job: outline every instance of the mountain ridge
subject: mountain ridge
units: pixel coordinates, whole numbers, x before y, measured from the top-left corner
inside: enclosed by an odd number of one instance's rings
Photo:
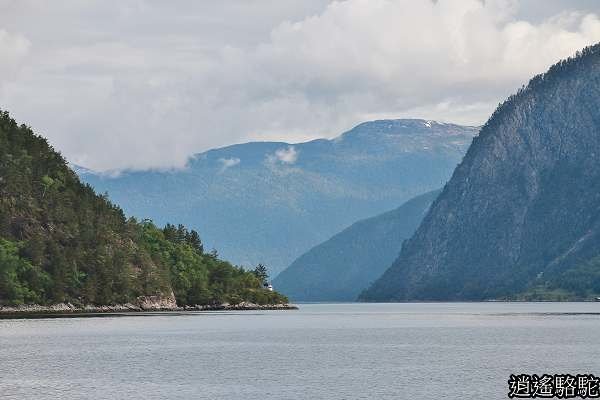
[[[403,241],[412,235],[432,202],[440,191],[436,190],[411,199],[397,208],[369,218],[358,221],[300,256],[274,279],[273,286],[294,301],[352,301],[387,269],[399,254]]]
[[[111,198],[122,205],[128,215],[148,216],[160,224],[173,220],[184,220],[201,232],[208,247],[216,247],[223,256],[241,265],[267,264],[273,276],[286,267],[299,255],[360,219],[366,218],[394,208],[411,198],[443,185],[477,132],[477,128],[429,122],[425,120],[381,120],[361,124],[331,140],[319,139],[297,144],[281,142],[253,142],[209,150],[193,157],[185,170],[128,172],[113,177],[84,173],[80,177],[101,193],[107,192]]]
[[[221,146],[192,154],[188,159],[183,167],[179,168],[175,167],[171,168],[149,168],[141,169],[135,168],[111,169],[103,171],[98,171],[79,164],[70,164],[73,170],[79,174],[83,175],[87,174],[110,177],[114,177],[124,173],[149,172],[176,172],[187,169],[195,160],[213,152],[229,151],[240,147],[256,145],[283,146],[297,146],[340,141],[345,137],[353,135],[355,130],[372,124],[376,125],[380,124],[387,125],[391,122],[403,122],[416,124],[425,126],[430,128],[431,126],[455,128],[459,130],[465,128],[477,132],[482,127],[477,125],[463,125],[446,122],[416,118],[400,118],[398,119],[377,119],[360,123],[351,129],[331,138],[317,138],[305,141],[295,142],[291,142],[272,140],[264,140],[248,141]]]

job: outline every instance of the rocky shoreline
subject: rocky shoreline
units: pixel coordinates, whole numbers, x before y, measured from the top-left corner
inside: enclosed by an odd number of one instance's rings
[[[69,303],[60,303],[48,305],[30,304],[24,305],[4,306],[0,306],[0,316],[21,315],[53,314],[120,313],[140,312],[197,311],[231,311],[254,310],[298,310],[297,306],[289,304],[271,304],[261,305],[249,302],[242,302],[238,304],[232,304],[226,303],[210,305],[199,305],[179,307],[173,298],[169,297],[147,296],[138,299],[135,303],[130,303],[110,305],[76,305]]]

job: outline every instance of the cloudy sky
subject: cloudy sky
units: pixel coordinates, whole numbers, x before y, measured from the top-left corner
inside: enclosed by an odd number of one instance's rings
[[[585,46],[600,41],[600,2],[589,0],[485,0],[351,0],[343,1],[309,0],[149,1],[139,0],[58,1],[0,0],[0,107],[45,136],[73,163],[99,170],[183,167],[189,155],[215,147],[253,140],[301,141],[318,137],[333,137],[362,121],[383,118],[415,117],[467,124],[482,124],[498,103],[533,76]]]

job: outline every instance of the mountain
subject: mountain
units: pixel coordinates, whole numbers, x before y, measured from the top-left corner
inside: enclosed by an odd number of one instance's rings
[[[364,123],[332,140],[321,139],[299,144],[276,142],[258,142],[235,145],[198,154],[192,158],[184,170],[123,172],[119,174],[96,174],[83,171],[79,176],[101,193],[107,192],[130,215],[151,218],[160,225],[170,221],[182,221],[200,232],[207,248],[217,248],[220,254],[239,265],[266,264],[274,276],[298,256],[356,221],[394,208],[413,197],[442,186],[460,160],[478,129],[423,120],[383,120]]]
[[[398,256],[403,241],[411,236],[418,226],[435,197],[439,194],[439,190],[430,192],[410,200],[394,210],[357,222],[328,240],[316,246],[298,258],[285,270],[279,274],[273,283],[277,289],[295,301],[352,301],[387,269]]]
[[[200,305],[228,302],[237,304],[243,301],[258,303],[277,303],[287,301],[283,296],[263,288],[264,280],[260,274],[242,270],[205,252],[197,232],[181,226],[166,225],[162,230],[150,222],[126,219],[122,210],[102,196],[97,196],[89,185],[83,185],[77,176],[67,165],[62,156],[49,146],[48,142],[25,125],[19,125],[5,112],[0,112],[0,306],[27,303],[47,304],[69,302],[79,307],[87,305],[109,305],[129,303],[148,304],[152,302],[167,306]]]
[[[506,100],[494,113],[474,140],[463,161],[458,167],[412,238],[405,243],[399,257],[392,266],[361,298],[370,301],[439,300],[475,300],[505,298],[532,299],[591,299],[600,293],[600,106],[600,44],[584,49],[574,57],[552,66],[547,73],[535,77],[515,95]]]

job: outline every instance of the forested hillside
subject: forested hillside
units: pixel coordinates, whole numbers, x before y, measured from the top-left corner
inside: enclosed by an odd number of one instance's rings
[[[71,302],[75,304],[110,304],[130,302],[141,296],[170,296],[173,292],[179,305],[250,301],[263,304],[285,302],[285,298],[275,292],[270,292],[262,288],[262,277],[222,261],[214,254],[205,253],[198,232],[179,226],[168,225],[161,229],[148,220],[140,222],[126,218],[122,210],[103,196],[97,195],[89,185],[82,184],[60,154],[52,149],[44,138],[33,133],[29,127],[17,124],[6,112],[0,112],[0,304]]]

